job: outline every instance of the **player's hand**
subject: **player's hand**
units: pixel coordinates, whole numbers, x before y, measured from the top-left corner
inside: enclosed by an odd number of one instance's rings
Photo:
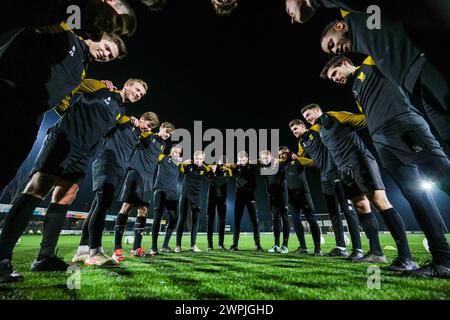
[[[297,160],[299,159],[299,156],[297,154],[293,153],[291,153],[291,155],[292,159]]]
[[[101,82],[105,84],[105,85],[110,91],[117,90],[117,86],[116,88],[113,83],[109,80],[102,80]]]
[[[131,122],[133,126],[138,127],[139,125],[139,120],[135,117],[131,116],[130,119]]]
[[[291,17],[291,23],[304,23],[308,21],[315,13],[315,9],[311,5],[310,0],[286,0],[285,2],[287,14]]]

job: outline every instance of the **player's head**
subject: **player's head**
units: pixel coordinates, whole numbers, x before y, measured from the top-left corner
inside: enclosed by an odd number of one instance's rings
[[[136,31],[137,21],[133,10],[126,0],[90,0],[85,2],[84,11],[82,17],[82,28],[87,37],[95,41],[99,41],[104,34],[107,33],[119,35],[126,35],[130,36]]]
[[[167,122],[163,122],[160,127],[158,134],[163,140],[166,140],[170,138],[175,130],[175,126],[171,123]]]
[[[229,15],[238,5],[238,0],[211,0],[211,2],[215,10],[218,15]]]
[[[299,119],[293,119],[289,124],[291,131],[294,135],[297,138],[301,137],[305,132],[306,131],[306,127],[303,121]]]
[[[178,145],[175,145],[171,148],[170,155],[171,158],[176,161],[181,161],[182,151],[182,146],[177,144]]]
[[[249,157],[247,152],[245,151],[240,151],[237,155],[237,164],[240,165],[246,165],[249,161]]]
[[[281,146],[279,149],[278,153],[279,159],[284,160],[286,160],[287,159],[290,152],[289,148],[285,146]]]
[[[353,75],[356,69],[352,61],[348,58],[342,55],[337,55],[329,60],[321,72],[320,77],[324,79],[328,79],[336,83],[342,84],[346,84]]]
[[[351,51],[352,44],[349,35],[349,29],[348,24],[344,21],[339,20],[335,20],[326,26],[322,33],[321,40],[321,47],[324,52],[331,54],[340,54]]]
[[[292,22],[303,23],[304,23],[310,19],[315,13],[315,9],[311,6],[310,1],[311,0],[286,0],[285,2],[287,14],[291,17],[292,21]]]
[[[100,41],[96,42],[89,39],[85,41],[89,49],[89,55],[91,60],[99,62],[107,62],[116,59],[120,59],[126,56],[127,52],[126,46],[122,39],[118,36],[113,34],[109,34],[105,33]]]
[[[263,150],[259,152],[259,154],[260,162],[264,165],[269,165],[272,161],[272,156],[270,150]]]
[[[126,81],[126,82],[122,90],[121,89],[121,93],[124,99],[124,102],[129,103],[134,103],[138,101],[146,94],[148,90],[148,86],[146,82],[140,79],[131,78]]]
[[[199,151],[195,151],[193,156],[194,164],[200,167],[201,166],[202,166],[205,159],[205,155],[203,151],[197,150]]]
[[[160,122],[159,123],[159,118],[156,113],[152,112],[144,112],[146,113],[142,114],[139,120],[139,124],[138,126],[141,132],[145,132],[150,131],[155,128],[159,126]]]
[[[316,124],[317,120],[322,116],[323,112],[321,108],[318,104],[313,103],[308,105],[307,105],[301,109],[302,116],[304,117],[306,121],[312,125]]]

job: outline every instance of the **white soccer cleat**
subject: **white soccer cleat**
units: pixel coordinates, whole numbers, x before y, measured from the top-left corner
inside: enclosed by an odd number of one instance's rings
[[[84,263],[89,257],[89,253],[79,253],[77,252],[73,257],[71,261],[73,263]]]
[[[270,249],[267,251],[270,253],[280,253],[281,251],[280,247],[279,247],[276,245],[274,246]]]
[[[90,256],[87,260],[86,258],[85,265],[88,266],[100,266],[98,267],[107,266],[118,265],[118,262],[112,258],[108,256],[102,252],[99,252],[92,256]]]
[[[176,246],[175,249],[175,253],[181,253],[181,247],[180,246]]]
[[[201,249],[198,248],[197,245],[195,245],[191,247],[190,250],[197,253],[202,252]]]
[[[289,253],[289,250],[287,246],[282,246],[280,252],[280,253],[285,254]]]

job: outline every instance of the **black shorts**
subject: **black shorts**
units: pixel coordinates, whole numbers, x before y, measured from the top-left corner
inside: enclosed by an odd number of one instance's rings
[[[271,207],[286,208],[285,191],[284,185],[282,188],[280,187],[269,188],[268,192],[269,202],[269,203]]]
[[[416,113],[409,113],[389,122],[389,124],[378,129],[372,134],[373,143],[380,157],[384,167],[394,167],[402,165],[407,165],[430,156],[436,155],[446,157],[446,155],[439,143],[431,132],[427,123],[422,116]]]
[[[292,213],[298,213],[305,209],[314,210],[314,206],[312,200],[309,190],[305,189],[288,189],[288,201],[289,211]]]
[[[160,211],[158,212],[163,213],[165,208],[166,209],[176,213],[178,208],[178,197],[174,197],[174,195],[172,191],[157,189],[154,193],[154,203],[155,211]]]
[[[352,163],[346,167],[339,170],[339,174],[344,190],[346,197],[350,199],[367,193],[371,193],[376,190],[385,190],[385,188],[378,165],[375,159],[367,155],[366,157],[357,162]]]
[[[106,186],[112,186],[114,190],[114,197],[117,197],[125,178],[126,169],[119,165],[113,161],[107,161],[102,159],[98,159],[93,163],[92,168],[93,190],[94,192],[102,189]]]
[[[334,188],[335,181],[339,179],[339,174],[337,170],[334,170],[324,175],[321,175],[321,188],[324,195],[334,196],[335,194],[335,186]]]
[[[181,203],[183,202],[188,203],[191,210],[194,209],[201,209],[200,200],[200,196],[198,195],[195,196],[187,194],[181,194],[179,202]]]
[[[75,147],[66,139],[64,135],[60,135],[56,134],[50,129],[45,139],[31,171],[31,175],[37,172],[41,172],[53,175],[65,180],[80,184],[84,178],[90,162],[91,157],[95,154],[95,146],[90,150],[83,150]]]
[[[127,172],[123,186],[120,194],[119,201],[123,203],[128,203],[136,205],[148,205],[153,197],[152,183],[153,185],[153,176],[143,174],[138,171],[130,168]]]

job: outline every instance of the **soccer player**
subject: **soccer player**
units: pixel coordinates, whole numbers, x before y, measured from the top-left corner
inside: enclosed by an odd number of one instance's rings
[[[231,169],[227,167],[225,162],[219,162],[220,163],[215,164],[210,167],[211,169],[208,173],[209,186],[207,199],[207,229],[208,251],[213,251],[213,233],[215,217],[217,211],[219,222],[219,235],[218,250],[225,251],[227,250],[224,245],[225,223],[227,208],[226,202],[227,198],[227,190],[230,179],[233,175]]]
[[[31,174],[31,178],[25,189],[15,200],[11,208],[0,236],[0,280],[6,282],[16,281],[23,278],[13,272],[11,262],[13,249],[18,239],[25,229],[35,209],[52,188],[60,186],[70,195],[78,188],[73,186],[79,183],[80,179],[84,178],[89,159],[94,155],[97,145],[106,134],[113,128],[124,113],[124,104],[136,102],[146,93],[141,86],[132,85],[125,87],[119,91],[112,92],[108,89],[104,88],[88,94],[84,94],[60,119],[55,126],[50,129],[35,163]]]
[[[371,203],[379,211],[388,229],[396,242],[398,252],[398,256],[389,267],[393,271],[415,270],[417,266],[412,257],[409,246],[403,221],[400,215],[390,203],[386,195],[385,189],[376,160],[364,144],[353,128],[360,123],[365,123],[364,115],[356,115],[345,112],[323,112],[319,105],[311,104],[302,108],[301,112],[304,118],[312,125],[317,125],[323,143],[328,149],[335,160],[338,169],[342,178],[346,194],[352,201],[358,211],[361,223],[369,239],[370,245],[370,251],[362,258],[355,261],[360,262],[375,262],[386,263],[387,259],[383,254],[378,234],[378,224],[374,215],[371,211]]]
[[[78,250],[72,260],[73,263],[81,262],[85,262],[89,256],[90,234],[94,232],[89,230],[95,225],[92,217],[95,213],[97,217],[102,217],[106,216],[106,212],[111,206],[118,193],[125,178],[129,162],[134,152],[140,136],[142,134],[150,131],[159,126],[159,120],[156,114],[152,112],[145,112],[138,120],[133,118],[124,117],[120,120],[120,124],[113,129],[105,138],[97,158],[94,162],[92,168],[93,192],[95,193],[94,200],[87,218],[83,224],[82,233]],[[122,217],[118,215],[115,228],[116,236],[123,234],[126,224],[122,224]],[[142,89],[148,90],[147,84],[139,79],[129,79],[126,84],[139,83],[142,85]],[[101,253],[102,259],[96,263],[100,265],[113,262],[105,255]],[[111,257],[117,261],[121,261],[120,257]],[[102,202],[98,202],[100,198]]]
[[[175,128],[170,122],[163,122],[161,125],[157,134],[150,132],[145,132],[141,134],[140,141],[129,163],[125,181],[121,193],[119,201],[123,203],[117,221],[119,221],[121,226],[126,226],[127,218],[131,212],[132,208],[136,207],[138,212],[134,227],[134,243],[130,255],[136,257],[141,257],[146,255],[142,246],[142,239],[146,224],[148,213],[148,209],[153,193],[154,176],[160,157],[163,153],[165,146],[165,141],[170,138]],[[123,261],[121,249],[121,244],[123,231],[116,229],[115,248],[114,256]],[[88,264],[89,258],[86,262]]]
[[[363,257],[360,237],[358,220],[353,206],[349,202],[346,197],[343,197],[340,191],[340,186],[339,175],[335,163],[331,154],[322,142],[319,134],[314,127],[308,130],[303,122],[299,119],[290,121],[289,126],[295,137],[299,139],[299,147],[298,156],[305,157],[306,153],[313,160],[320,171],[322,192],[325,199],[335,235],[336,247],[328,254],[331,256],[339,256],[346,257],[350,260],[358,259]],[[348,227],[352,242],[352,252],[350,255],[347,251],[345,242],[342,222],[339,207],[341,208],[347,221]],[[314,255],[322,255],[322,251],[316,250]]]
[[[256,176],[258,168],[257,164],[250,163],[248,155],[246,151],[240,151],[237,156],[237,164],[227,165],[231,168],[236,180],[236,188],[234,214],[233,244],[230,248],[230,251],[238,251],[238,245],[241,223],[245,207],[247,209],[253,229],[253,235],[256,251],[264,251],[260,244],[260,235],[258,217],[255,195],[256,187]]]
[[[171,148],[170,156],[162,155],[160,156],[158,165],[156,178],[154,186],[154,216],[152,228],[152,242],[150,254],[152,256],[158,254],[158,248],[157,241],[159,233],[161,221],[165,208],[169,217],[169,222],[166,226],[166,232],[161,252],[166,253],[174,252],[169,246],[170,239],[174,230],[175,230],[178,218],[177,213],[179,196],[177,187],[180,170],[180,165],[182,161],[182,148],[180,145],[176,145]]]
[[[206,181],[206,176],[210,169],[204,163],[205,156],[203,151],[195,151],[193,157],[193,163],[190,163],[190,160],[181,164],[180,172],[184,174],[182,185],[181,194],[179,202],[179,217],[176,230],[176,242],[175,253],[180,253],[183,233],[189,209],[191,210],[191,243],[190,250],[194,252],[201,252],[196,243],[197,235],[198,231],[199,217],[201,209],[200,200],[200,193],[203,182]]]
[[[287,189],[288,201],[288,206],[293,220],[294,226],[299,243],[299,246],[296,252],[301,254],[308,253],[305,238],[303,225],[301,219],[301,213],[304,214],[309,224],[314,244],[315,252],[320,252],[321,240],[321,232],[315,214],[315,210],[305,173],[305,166],[310,166],[315,165],[313,161],[309,159],[299,157],[290,151],[288,147],[283,146],[279,148],[279,160],[284,169]]]
[[[278,159],[274,158],[269,150],[262,150],[259,154],[260,159],[259,160],[261,171],[261,175],[264,179],[268,195],[270,208],[272,216],[274,239],[274,246],[267,251],[270,253],[280,253],[285,254],[289,253],[288,247],[288,243],[290,231],[290,226],[287,209],[285,192],[286,188],[284,167],[279,164]],[[281,247],[280,246],[280,223],[282,224],[283,240]]]
[[[382,23],[380,29],[367,30],[367,24],[368,14],[354,13],[342,11],[343,20],[336,20],[326,26],[321,36],[321,47],[324,52],[336,54],[347,52],[352,52],[370,55],[383,75],[396,85],[402,88],[410,94],[422,99],[425,111],[441,137],[450,146],[450,105],[449,92],[450,84],[448,79],[432,64],[428,61],[426,56],[396,27]]]
[[[450,277],[450,249],[445,236],[445,224],[429,192],[418,186],[421,180],[421,173],[435,182],[439,188],[450,195],[450,162],[439,144],[431,133],[428,125],[424,119],[405,97],[402,91],[382,75],[371,57],[367,57],[360,66],[355,66],[351,60],[344,56],[336,56],[327,63],[321,74],[321,78],[327,78],[337,83],[348,84],[353,80],[352,90],[358,106],[367,119],[367,124],[373,143],[379,154],[383,165],[399,186],[403,194],[408,201],[429,242],[433,258],[433,262],[409,273],[413,275]]]
[[[0,145],[3,151],[9,155],[5,157],[4,168],[0,180],[0,188],[4,188],[15,175],[18,168],[31,149],[39,130],[38,119],[42,113],[56,106],[77,87],[81,84],[85,76],[87,64],[91,61],[106,62],[126,55],[126,48],[123,42],[118,36],[105,34],[100,42],[94,42],[90,40],[82,40],[70,30],[66,23],[55,26],[55,34],[40,33],[34,29],[25,29],[18,35],[14,39],[0,56],[0,94],[4,108],[4,117],[10,119],[22,119],[19,126],[18,121],[7,121],[0,128]],[[9,138],[11,132],[15,132],[16,139]],[[27,116],[23,117],[25,111]]]

